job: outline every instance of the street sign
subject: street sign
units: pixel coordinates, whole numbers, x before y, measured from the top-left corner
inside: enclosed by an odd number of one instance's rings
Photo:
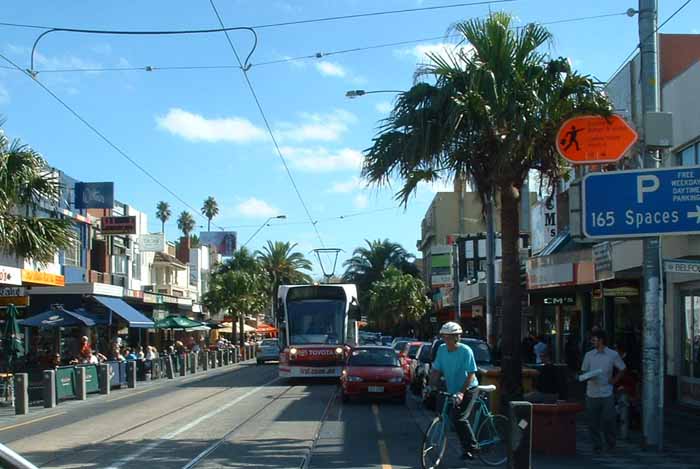
[[[110,216],[101,218],[101,233],[104,235],[111,235],[136,234],[136,216]]]
[[[700,234],[700,166],[663,169],[641,170],[590,174],[584,177],[582,184],[582,224],[584,235],[589,238],[638,238],[656,236],[663,234]]]
[[[664,260],[664,271],[668,273],[700,274],[700,261],[694,260],[675,259],[673,260]]]
[[[592,251],[594,264],[595,280],[598,282],[609,280],[614,278],[612,254],[612,247],[610,241],[599,243],[593,246]]]
[[[565,159],[574,164],[596,164],[618,162],[638,139],[637,133],[621,116],[613,115],[607,118],[599,116],[580,116],[565,121],[557,134],[556,143],[557,150]]]

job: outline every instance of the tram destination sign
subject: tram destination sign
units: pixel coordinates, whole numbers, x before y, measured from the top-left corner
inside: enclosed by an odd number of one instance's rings
[[[656,236],[663,234],[700,234],[700,166],[663,169],[641,170],[590,174],[584,177],[582,184],[582,225],[585,236],[592,239],[619,238],[638,238]]]

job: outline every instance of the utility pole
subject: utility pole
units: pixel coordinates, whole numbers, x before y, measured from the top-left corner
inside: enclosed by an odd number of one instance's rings
[[[459,275],[459,249],[458,244],[460,241],[461,235],[454,240],[453,245],[452,255],[453,261],[453,301],[455,306],[456,316],[455,321],[459,322],[461,318],[460,284],[459,283],[460,280]]]
[[[487,230],[486,237],[486,274],[487,280],[486,303],[486,329],[487,341],[492,348],[496,346],[496,339],[497,333],[494,329],[494,322],[496,302],[495,267],[495,239],[494,206],[494,198],[491,193],[487,198],[486,217],[486,225]]]
[[[660,306],[660,237],[645,238],[643,245],[643,283],[644,301],[642,369],[643,379],[642,387],[643,405],[643,425],[644,445],[662,448],[663,406],[662,387],[664,358],[661,346],[663,332],[660,321],[662,313]],[[647,147],[644,134],[647,112],[659,112],[659,97],[657,51],[657,24],[658,0],[639,0],[638,23],[639,27],[641,99],[642,103],[642,159],[645,168],[658,168],[658,160]]]

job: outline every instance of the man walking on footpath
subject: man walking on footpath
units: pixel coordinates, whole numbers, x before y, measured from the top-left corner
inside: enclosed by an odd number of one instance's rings
[[[468,406],[471,397],[470,390],[479,385],[476,376],[477,366],[471,348],[458,341],[463,328],[457,323],[453,322],[447,322],[440,328],[440,333],[446,343],[439,346],[435,359],[432,365],[431,380],[431,385],[438,388],[440,376],[445,378],[447,393],[456,394],[456,406],[452,413],[452,420],[464,451],[462,459],[473,459],[473,453],[477,445],[476,439],[471,428],[466,422]]]
[[[594,372],[595,375],[588,379],[586,394],[586,413],[593,446],[596,453],[602,452],[604,442],[608,451],[612,451],[615,447],[616,441],[616,415],[614,399],[614,389],[624,373],[625,365],[617,352],[608,348],[606,344],[606,336],[603,330],[594,330],[591,335],[591,342],[594,348],[585,354],[582,366],[582,372]],[[613,378],[613,368],[619,370]]]

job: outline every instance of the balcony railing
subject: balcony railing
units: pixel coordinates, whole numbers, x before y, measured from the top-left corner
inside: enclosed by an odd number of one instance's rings
[[[112,274],[90,270],[89,281],[91,283],[100,283],[109,284],[126,288],[127,286],[127,279],[125,275],[119,274]]]

